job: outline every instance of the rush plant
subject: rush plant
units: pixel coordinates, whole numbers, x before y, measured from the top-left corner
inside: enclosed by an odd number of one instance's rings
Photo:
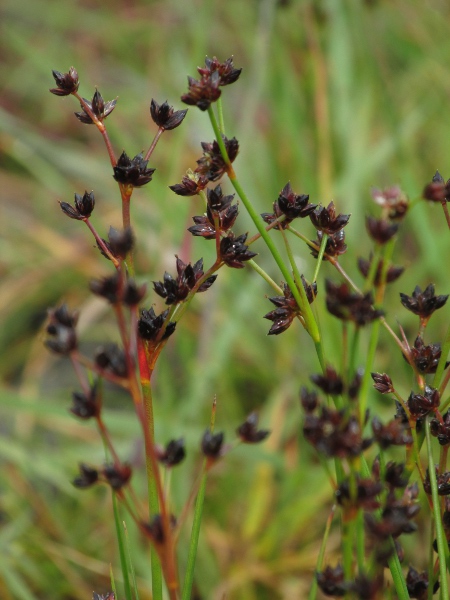
[[[362,284],[358,286],[342,264],[347,250],[346,229],[352,215],[340,212],[334,202],[314,203],[289,182],[281,182],[278,198],[267,198],[268,212],[259,215],[232,165],[240,151],[237,138],[226,136],[222,100],[224,89],[242,76],[231,58],[221,63],[215,56],[198,69],[198,79],[188,77],[188,90],[180,100],[208,115],[213,134],[212,141],[202,143],[202,155],[171,189],[176,203],[197,195],[201,203],[188,232],[214,247],[214,259],[206,266],[202,257],[192,263],[175,256],[174,271],[153,282],[153,297],[148,300],[148,274],[136,273],[135,240],[131,207],[136,189],[150,185],[156,170],[148,165],[162,135],[181,126],[188,112],[151,99],[150,114],[158,130],[146,153],[116,154],[104,123],[116,107],[116,100],[105,101],[97,88],[90,101],[80,96],[78,72],[72,67],[67,73],[53,71],[56,86],[49,91],[58,96],[74,96],[82,109],[74,114],[82,124],[94,125],[103,137],[122,206],[122,222],[102,237],[93,217],[98,191],[75,194],[73,203],[59,202],[64,215],[87,226],[103,259],[110,262],[110,275],[90,281],[90,291],[111,305],[122,344],[101,346],[91,358],[80,351],[77,330],[78,313],[64,305],[49,310],[46,346],[53,352],[67,357],[73,364],[80,388],[73,393],[71,411],[78,419],[94,421],[105,445],[105,464],[81,464],[73,485],[81,489],[104,483],[110,487],[126,600],[139,598],[121,514],[128,513],[150,545],[153,599],[160,600],[166,594],[172,600],[192,598],[196,557],[209,471],[233,448],[215,428],[216,400],[200,444],[203,455],[202,474],[187,498],[184,514],[172,514],[167,474],[185,459],[185,443],[181,437],[159,446],[153,411],[153,383],[159,357],[176,333],[177,326],[198,293],[207,293],[225,268],[246,269],[262,277],[274,295],[267,299],[273,306],[264,317],[271,322],[268,335],[280,336],[289,328],[297,328],[303,345],[313,343],[319,372],[309,377],[314,387],[301,386],[299,409],[303,414],[302,436],[312,445],[330,480],[330,515],[323,528],[323,542],[310,583],[309,599],[323,595],[365,599],[390,598],[431,598],[435,591],[448,600],[447,566],[449,561],[450,517],[450,474],[447,469],[450,428],[447,358],[450,347],[450,331],[440,340],[428,340],[427,324],[441,314],[449,296],[437,293],[432,282],[419,282],[411,294],[400,293],[401,306],[418,317],[416,332],[409,338],[400,324],[393,325],[385,300],[387,286],[401,277],[404,267],[393,265],[392,259],[400,231],[411,210],[424,199],[441,205],[449,228],[450,185],[437,172],[421,197],[410,202],[398,186],[372,192],[376,216],[366,217],[366,231],[373,247],[368,257],[357,260]],[[148,497],[146,509],[134,489],[132,467],[121,459],[104,418],[105,382],[122,387],[132,399],[144,441]],[[377,372],[377,351],[381,327],[390,335],[392,352],[403,356],[410,371],[412,383],[409,395],[395,373]],[[427,515],[421,522],[429,543],[427,571],[414,568],[414,551],[404,552],[400,541],[416,533],[418,511]],[[257,413],[252,413],[236,429],[236,440],[250,445],[265,441],[270,431],[259,428]],[[326,353],[324,317],[326,311],[341,322],[340,351],[331,357]],[[194,515],[186,564],[180,564],[177,553],[178,535],[192,504]],[[391,418],[385,423],[372,404],[372,388],[390,398]],[[264,244],[273,258],[273,273],[266,272],[258,262],[258,249]],[[300,251],[316,260],[310,273],[301,273],[296,256]],[[340,533],[340,550],[328,551],[329,533],[337,522]],[[239,213],[242,206],[255,225],[251,234],[239,228]],[[116,589],[104,595],[94,594],[95,600],[113,599]],[[334,567],[325,557],[338,554]],[[227,179],[235,193],[224,193]],[[333,278],[322,278],[325,269]]]

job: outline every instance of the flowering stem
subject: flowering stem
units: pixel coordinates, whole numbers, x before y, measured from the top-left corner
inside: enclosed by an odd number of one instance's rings
[[[126,600],[133,600],[127,561],[126,556],[124,536],[121,521],[118,503],[115,492],[112,490],[112,498],[114,517],[120,557],[121,567],[124,583],[125,594]]]
[[[164,132],[165,131],[164,127],[159,127],[159,128],[147,152],[144,158],[144,160],[148,161],[154,150],[161,136]]]
[[[213,129],[223,158],[228,168],[228,175],[231,182],[241,200],[278,266],[296,301],[304,317],[307,331],[313,339],[321,366],[325,369],[325,365],[320,337],[319,330],[302,285],[298,289],[278,250],[266,230],[262,220],[254,208],[244,191],[236,176],[229,159],[223,139],[213,111],[210,106],[208,112]]]
[[[444,201],[442,202],[442,206],[447,223],[449,230],[450,228],[450,215],[448,210],[447,203],[448,202]]]
[[[194,518],[192,528],[185,579],[182,592],[182,600],[190,600],[193,582],[195,564],[197,552],[205,493],[206,489],[207,473],[207,460],[205,457],[202,469],[203,472],[199,489],[195,506]],[[216,398],[214,398],[211,415],[210,428],[211,434],[214,430],[216,407]]]
[[[313,282],[316,282],[320,268],[322,264],[322,260],[325,252],[326,245],[328,240],[328,236],[324,233],[322,238],[318,256],[317,261],[317,263],[313,278]]]
[[[94,237],[98,245],[105,254],[111,261],[116,269],[119,268],[120,264],[119,262],[111,253],[104,242],[88,219],[86,218],[84,221],[90,230]]]
[[[439,560],[440,580],[440,594],[441,600],[449,600],[447,576],[445,545],[447,543],[443,529],[440,511],[440,507],[435,468],[432,453],[430,427],[430,418],[427,414],[425,428],[428,458],[428,469],[432,495],[434,520],[435,526]]]
[[[219,128],[221,135],[225,135],[224,117],[223,114],[223,105],[221,97],[220,96],[216,103],[217,107],[219,124]]]
[[[267,273],[252,259],[251,259],[246,263],[254,270],[273,288],[278,295],[283,295],[283,291]]]
[[[330,511],[330,513],[327,519],[324,535],[322,539],[321,545],[319,553],[317,560],[315,572],[320,572],[322,568],[324,559],[326,546],[330,532],[332,523],[336,509],[336,505],[333,505]],[[318,584],[316,578],[314,578],[310,590],[308,597],[308,600],[315,600],[317,595]]]
[[[104,140],[108,153],[112,167],[115,167],[117,163],[113,149],[105,126],[103,122],[98,120],[97,116],[93,112],[89,106],[86,102],[77,92],[73,92],[73,95],[77,98],[81,105],[84,111],[86,112],[100,132]]]
[[[445,367],[448,354],[450,350],[450,327],[449,327],[442,347],[440,360],[435,374],[433,380],[433,387],[437,388],[439,385],[439,391],[442,396],[445,389],[446,385],[448,381],[448,376],[447,381],[440,383]]]

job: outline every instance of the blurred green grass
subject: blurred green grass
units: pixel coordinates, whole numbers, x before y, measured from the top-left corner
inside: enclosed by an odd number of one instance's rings
[[[1,397],[0,543],[5,560],[0,568],[0,597],[29,600],[51,597],[78,600],[107,589],[111,561],[118,575],[109,499],[104,490],[78,493],[69,486],[80,460],[102,461],[102,447],[92,427],[75,422],[66,411],[76,381],[69,368],[42,350],[42,327],[47,307],[62,301],[81,309],[80,334],[89,353],[97,343],[117,339],[107,309],[90,298],[86,281],[107,271],[82,226],[63,217],[56,203],[88,189],[96,192],[95,222],[102,234],[120,223],[119,197],[99,135],[73,118],[74,102],[49,95],[52,69],[64,71],[74,64],[80,74],[82,94],[89,98],[97,85],[106,99],[120,98],[107,126],[115,149],[133,155],[148,146],[156,130],[149,117],[149,99],[167,100],[179,109],[187,78],[208,54],[224,59],[233,54],[243,73],[238,83],[223,92],[227,134],[239,138],[238,176],[260,212],[268,211],[282,186],[289,180],[295,190],[325,204],[334,199],[340,211],[353,214],[346,233],[350,251],[340,261],[359,282],[354,260],[371,249],[363,226],[365,214],[374,213],[369,187],[398,184],[414,199],[437,168],[448,178],[450,149],[449,100],[450,9],[445,1],[299,1],[280,3],[269,0],[217,3],[202,0],[181,2],[4,0],[0,8],[0,152],[1,217],[0,221]],[[190,458],[172,477],[174,507],[180,511],[196,472],[198,440],[207,422],[212,397],[219,396],[218,425],[232,439],[234,428],[250,410],[260,409],[262,423],[274,431],[264,448],[240,448],[217,469],[210,482],[198,569],[197,585],[207,598],[259,599],[303,597],[309,585],[331,492],[312,453],[299,436],[301,417],[297,402],[298,387],[318,368],[310,342],[297,326],[276,339],[265,337],[270,324],[261,318],[270,308],[265,296],[272,293],[250,271],[224,271],[210,292],[198,299],[160,363],[156,390],[157,436],[161,442],[184,435]],[[191,108],[183,127],[162,137],[150,166],[158,167],[153,182],[133,196],[133,214],[138,241],[138,269],[148,283],[174,270],[174,255],[186,240],[186,228],[201,205],[174,196],[166,186],[178,182],[200,154],[199,142],[213,140],[205,115]],[[413,320],[399,310],[398,293],[435,282],[438,293],[448,292],[444,262],[449,251],[441,208],[422,203],[409,214],[400,237],[394,262],[408,266],[404,275],[388,292],[388,320],[394,327],[397,317],[412,332]],[[107,416],[124,457],[138,454],[138,429],[126,400],[112,395]],[[382,332],[376,368],[381,371],[394,362],[407,392],[409,383],[405,367]],[[325,314],[326,356],[339,368],[339,326]],[[148,588],[148,551],[135,534],[134,557],[144,597]],[[303,246],[294,250],[302,272],[311,277],[316,263]],[[209,257],[211,249],[197,239],[191,241],[192,258]],[[279,281],[270,257],[258,246],[260,263]],[[241,214],[238,229],[253,231],[249,219]],[[441,336],[439,323],[430,322],[430,335]],[[313,238],[312,226],[302,223],[300,228]],[[327,264],[322,273],[335,278]]]

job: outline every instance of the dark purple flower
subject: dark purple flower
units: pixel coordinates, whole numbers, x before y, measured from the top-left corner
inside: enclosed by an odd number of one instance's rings
[[[242,442],[251,444],[260,442],[264,440],[270,434],[270,430],[263,430],[257,428],[258,422],[258,415],[256,412],[252,412],[247,418],[242,425],[238,426],[237,433],[240,438]]]
[[[448,295],[435,295],[435,289],[433,284],[429,284],[423,292],[419,286],[416,286],[411,296],[407,296],[406,294],[400,293],[401,301],[402,305],[408,310],[419,316],[422,319],[429,319],[434,311],[444,306],[448,298]]]
[[[78,318],[78,312],[70,313],[66,305],[64,304],[57,308],[48,311],[49,321],[45,330],[50,337],[45,342],[46,347],[56,353],[65,355],[70,353],[77,348],[77,337],[75,328]]]
[[[152,176],[155,170],[154,168],[147,169],[148,160],[144,160],[142,152],[132,159],[123,151],[117,162],[117,165],[113,168],[114,172],[113,178],[118,182],[125,185],[130,185],[134,187],[141,187],[152,180]]]
[[[52,72],[57,88],[53,88],[49,90],[52,93],[59,96],[66,96],[71,94],[77,92],[79,85],[78,74],[74,67],[71,67],[68,73],[62,73],[58,71],[54,70]]]
[[[94,115],[98,121],[102,122],[114,109],[117,102],[117,99],[112,100],[105,103],[99,91],[96,90],[91,102],[84,98],[83,100]],[[89,124],[93,124],[94,122],[89,114],[85,111],[85,107],[82,102],[81,105],[82,111],[73,113],[82,123]]]
[[[203,156],[197,160],[197,167],[194,171],[206,177],[210,181],[216,181],[222,177],[227,171],[228,167],[223,158],[218,144],[215,139],[213,143],[202,142],[201,145],[203,149]],[[230,163],[233,163],[237,156],[239,149],[239,144],[236,138],[229,139],[223,136],[223,139]]]
[[[350,215],[340,214],[336,215],[335,205],[331,201],[327,208],[320,206],[313,211],[310,215],[311,221],[315,228],[327,234],[331,235],[339,231],[345,227],[350,219]]]
[[[188,109],[176,111],[165,101],[161,106],[152,98],[150,107],[150,111],[152,119],[155,123],[159,127],[165,130],[171,130],[179,126],[185,118]]]
[[[250,260],[258,254],[249,250],[248,246],[245,243],[248,234],[243,234],[237,237],[230,231],[227,236],[222,238],[220,242],[220,259],[228,266],[234,268],[244,268],[244,262]]]
[[[93,192],[89,192],[89,194],[86,190],[83,196],[75,193],[74,207],[68,203],[64,202],[60,202],[60,206],[63,212],[69,217],[73,219],[80,220],[85,220],[90,217],[95,205],[95,200]]]

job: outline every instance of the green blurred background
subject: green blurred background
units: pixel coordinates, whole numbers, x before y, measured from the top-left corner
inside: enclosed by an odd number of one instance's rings
[[[74,119],[75,100],[50,95],[51,69],[66,71],[73,64],[80,75],[82,95],[90,99],[97,85],[106,100],[118,97],[118,106],[106,123],[117,154],[124,148],[131,157],[148,147],[156,130],[148,112],[151,98],[183,108],[179,98],[205,56],[230,57],[244,69],[239,82],[223,91],[226,133],[239,139],[241,151],[235,164],[238,175],[259,212],[268,212],[279,191],[289,179],[296,193],[309,193],[313,203],[335,201],[340,212],[353,213],[346,231],[349,251],[340,262],[360,284],[354,259],[371,251],[364,229],[365,214],[377,214],[369,188],[399,184],[410,198],[416,198],[438,168],[446,179],[450,174],[449,71],[450,41],[450,7],[447,1],[375,0],[284,1],[264,0],[213,2],[209,0],[111,1],[2,0],[0,11],[0,193],[1,197],[0,368],[0,597],[4,600],[64,599],[80,600],[108,590],[110,563],[121,586],[108,490],[77,491],[70,485],[79,461],[101,464],[104,452],[94,427],[72,419],[67,410],[77,381],[69,366],[43,349],[43,328],[47,308],[64,301],[81,312],[79,331],[83,350],[90,355],[98,344],[118,340],[108,308],[88,293],[88,280],[109,272],[84,227],[61,214],[57,200],[71,201],[74,193],[94,189],[97,202],[93,222],[104,237],[110,225],[120,226],[120,200],[100,134]],[[172,474],[173,510],[180,513],[200,464],[198,445],[215,393],[218,399],[217,427],[232,441],[236,426],[255,408],[272,434],[264,446],[237,448],[215,470],[209,482],[196,582],[201,598],[250,600],[304,598],[309,588],[326,516],[332,502],[331,490],[311,450],[302,442],[298,390],[319,367],[310,341],[297,325],[281,336],[267,339],[270,289],[249,270],[222,270],[215,286],[196,301],[160,360],[155,392],[158,442],[185,436],[189,459]],[[213,260],[211,244],[185,234],[193,216],[203,210],[198,200],[182,199],[168,190],[201,155],[199,142],[214,139],[206,115],[191,107],[182,127],[163,136],[149,164],[157,169],[152,183],[134,193],[132,212],[137,238],[137,267],[143,281],[160,280],[165,270],[174,273],[174,256],[182,247],[185,258]],[[388,292],[388,321],[395,327],[397,318],[413,333],[415,321],[400,311],[397,294],[434,281],[438,293],[445,293],[448,245],[441,208],[421,203],[406,217],[394,261],[408,268]],[[137,486],[143,491],[140,433],[128,398],[112,388],[108,390],[106,417],[122,457],[135,463]],[[149,599],[149,549],[128,523],[142,600]],[[375,367],[380,372],[394,363],[407,393],[410,382],[402,361],[383,332]],[[339,368],[340,326],[324,313],[322,318],[328,360]],[[300,244],[294,250],[301,271],[311,278],[316,262]],[[280,276],[260,244],[258,260],[278,282]],[[184,569],[189,518],[180,541],[180,565]],[[234,230],[254,232],[250,220],[242,213]],[[338,538],[332,532],[328,555],[333,562]],[[303,221],[298,227],[313,239],[313,226]],[[438,342],[443,324],[430,327]],[[386,410],[374,395],[374,411]],[[319,287],[318,312],[325,313]],[[322,272],[337,279],[328,264]]]

